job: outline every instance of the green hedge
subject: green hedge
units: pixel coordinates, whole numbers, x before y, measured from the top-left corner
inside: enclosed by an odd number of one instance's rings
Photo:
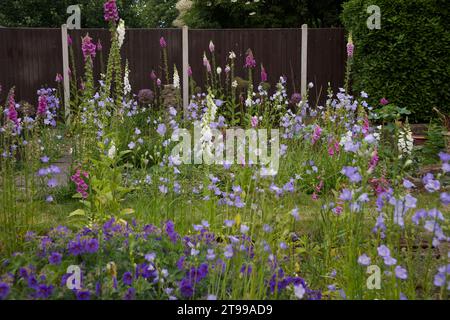
[[[371,96],[371,103],[376,106],[380,98],[384,97],[399,106],[408,108],[411,112],[410,121],[419,122],[427,121],[438,115],[431,110],[435,106],[444,113],[450,114],[450,31],[449,0],[350,0],[343,4],[342,20],[347,30],[352,32],[355,49],[352,79],[354,92],[365,91]],[[381,10],[381,29],[369,30],[366,23],[370,15],[366,10],[369,5],[378,5]]]

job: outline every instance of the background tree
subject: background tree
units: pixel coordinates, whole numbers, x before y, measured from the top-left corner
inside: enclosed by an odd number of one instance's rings
[[[67,20],[68,14],[66,13],[67,7],[75,3],[79,4],[81,8],[81,23],[83,28],[94,27],[108,27],[103,18],[103,8],[104,0],[57,0],[0,0],[0,25],[7,27],[59,27]],[[117,0],[117,4],[119,8],[120,15],[126,22],[127,27],[170,27],[172,22],[177,17],[178,13],[175,7],[176,0]]]
[[[251,1],[241,0],[192,0],[192,8],[182,17],[187,25],[194,28],[270,28],[293,27],[298,27],[304,23],[306,23],[312,27],[323,27],[340,26],[339,15],[341,11],[343,0],[255,0]]]
[[[155,28],[165,28],[172,27],[172,23],[177,17],[179,13],[176,7],[177,0],[139,0],[137,5],[138,13],[142,27]]]

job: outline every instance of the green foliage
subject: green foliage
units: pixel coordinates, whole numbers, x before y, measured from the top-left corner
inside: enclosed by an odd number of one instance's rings
[[[426,136],[427,139],[424,145],[420,150],[420,155],[422,156],[424,164],[430,164],[437,163],[439,160],[438,153],[444,151],[446,146],[446,142],[445,138],[443,134],[445,131],[445,127],[437,123],[431,123],[427,131]]]
[[[305,0],[300,1],[284,0],[261,0],[257,2],[240,0],[235,2],[228,0],[194,0],[192,7],[183,19],[190,27],[199,28],[267,28],[290,27],[298,27],[305,23],[315,27],[319,27],[336,26],[340,24],[338,18],[342,1],[320,0],[321,1]]]
[[[178,15],[178,11],[175,6],[178,0],[140,0],[138,7],[138,13],[141,20],[142,27],[157,28],[167,28],[172,26],[172,22],[176,19]]]
[[[393,103],[401,107],[405,107],[412,111],[410,121],[428,121],[432,116],[432,108],[437,107],[445,113],[450,112],[450,84],[448,80],[450,72],[450,34],[448,26],[449,16],[449,8],[447,0],[400,0],[396,1],[384,0],[350,0],[344,4],[344,10],[342,16],[344,25],[352,34],[355,47],[353,88],[355,92],[364,91],[368,92],[372,104],[376,104],[379,99],[385,97]],[[381,29],[369,30],[366,23],[370,15],[365,11],[369,5],[378,5],[381,10]]]
[[[79,4],[81,9],[81,25],[85,28],[90,27],[92,28],[97,27],[106,28],[107,24],[103,18],[103,5],[105,1],[101,0],[80,0],[76,1],[64,0],[2,0],[0,3],[0,25],[7,27],[59,27],[66,21],[69,16],[66,12],[68,6],[75,4]],[[127,22],[127,27],[169,27],[178,14],[175,6],[176,0],[117,0],[120,17]]]

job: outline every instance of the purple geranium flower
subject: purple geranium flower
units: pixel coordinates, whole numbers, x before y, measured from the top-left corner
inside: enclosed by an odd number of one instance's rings
[[[0,300],[4,300],[9,295],[10,289],[9,285],[5,283],[1,282],[0,283]]]
[[[359,172],[358,168],[354,167],[346,166],[342,169],[341,173],[345,175],[349,178],[350,181],[355,183],[360,182],[362,178]]]
[[[49,263],[53,265],[58,265],[60,264],[62,260],[62,256],[61,254],[57,252],[52,252],[48,258]]]
[[[403,280],[407,279],[408,276],[407,271],[406,269],[400,266],[396,266],[395,270],[395,274],[398,279],[402,279]]]
[[[90,300],[91,296],[90,291],[88,290],[79,290],[76,292],[76,296],[77,300],[81,300],[85,301],[86,300]]]
[[[123,275],[122,280],[125,285],[131,286],[133,282],[133,277],[132,273],[128,272],[125,272]]]

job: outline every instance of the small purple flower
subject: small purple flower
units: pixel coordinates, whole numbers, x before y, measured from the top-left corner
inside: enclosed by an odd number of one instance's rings
[[[370,265],[371,261],[371,258],[369,257],[365,254],[361,255],[358,259],[358,263],[361,265],[366,266]]]
[[[62,256],[61,254],[57,252],[52,252],[48,258],[49,263],[53,265],[58,265],[60,264],[62,260]]]
[[[440,159],[443,163],[450,162],[450,154],[442,152],[440,152],[439,155]]]
[[[165,124],[159,124],[156,131],[157,131],[157,132],[160,136],[164,136],[166,132],[166,128]]]
[[[396,264],[397,262],[397,260],[396,259],[389,256],[385,256],[387,257],[384,257],[384,262],[387,266],[391,266]]]
[[[386,258],[384,257],[389,257],[390,255],[390,249],[384,245],[382,245],[377,248],[378,254],[381,257]]]
[[[8,296],[10,292],[10,288],[8,284],[1,282],[0,283],[0,300],[5,300],[7,296]]]
[[[227,259],[229,259],[233,257],[233,249],[232,245],[228,245],[225,247],[225,251],[224,254]]]
[[[400,266],[396,266],[395,270],[395,274],[397,278],[402,280],[406,280],[408,276],[407,271],[406,269]]]
[[[351,190],[347,189],[343,189],[340,195],[339,199],[343,201],[351,201],[353,197],[353,192]]]
[[[91,296],[90,291],[88,290],[79,290],[76,292],[76,296],[77,300],[84,301],[90,300]]]
[[[123,275],[122,280],[125,285],[131,286],[133,282],[133,275],[129,272],[125,272]]]
[[[406,189],[410,189],[415,187],[415,185],[413,183],[406,179],[403,179],[403,185]]]
[[[54,287],[51,285],[48,286],[44,284],[41,284],[35,288],[36,292],[36,296],[37,298],[46,299],[52,295]]]
[[[446,206],[450,204],[450,194],[446,192],[442,193],[441,192],[440,199],[442,203],[442,204]]]
[[[354,167],[346,166],[342,169],[341,173],[347,176],[351,182],[356,183],[361,181],[362,179],[362,178],[359,172],[358,168]]]
[[[291,211],[291,214],[297,222],[298,221],[300,220],[299,212],[299,209],[297,207],[295,208]]]
[[[123,300],[129,301],[134,300],[135,300],[136,296],[136,290],[134,288],[130,287],[131,288],[128,288],[123,298]]]
[[[95,253],[97,252],[99,248],[99,244],[97,239],[90,239],[87,243],[85,247],[86,252],[91,253]]]
[[[47,185],[50,188],[54,188],[58,186],[58,182],[56,178],[52,178],[48,180]]]
[[[225,220],[224,223],[225,226],[229,228],[230,228],[235,224],[235,220]]]
[[[241,225],[240,229],[241,233],[245,234],[249,231],[249,227],[245,225]]]
[[[194,293],[194,290],[191,283],[188,279],[183,279],[180,283],[180,291],[183,297],[188,298],[192,297]]]

